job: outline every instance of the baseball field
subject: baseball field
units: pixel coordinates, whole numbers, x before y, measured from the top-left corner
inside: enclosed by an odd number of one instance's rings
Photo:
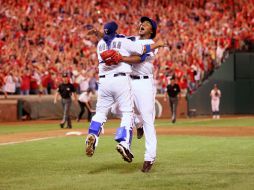
[[[86,190],[100,189],[107,190],[117,189],[132,190],[196,190],[200,189],[212,190],[216,189],[240,190],[254,190],[254,117],[245,117],[229,117],[218,120],[207,118],[179,119],[176,124],[171,124],[169,120],[156,120],[156,126],[158,142],[157,160],[150,173],[142,173],[140,170],[143,163],[144,145],[144,138],[139,140],[134,136],[132,147],[132,151],[135,157],[132,163],[125,163],[115,149],[116,143],[113,139],[115,130],[119,124],[118,120],[109,121],[105,126],[105,133],[101,136],[99,144],[93,157],[89,158],[85,155],[84,149],[86,132],[89,124],[84,120],[79,123],[73,123],[73,129],[60,129],[57,121],[29,121],[13,123],[0,123],[0,190]]]

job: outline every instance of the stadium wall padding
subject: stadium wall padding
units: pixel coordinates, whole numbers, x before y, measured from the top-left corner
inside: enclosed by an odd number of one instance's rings
[[[5,99],[1,101],[0,102],[0,121],[17,121],[18,119],[18,101],[17,99],[13,99],[9,100],[10,99]]]
[[[62,119],[63,110],[60,99],[56,104],[53,103],[54,95],[48,95],[43,96],[33,95],[26,96],[16,95],[13,96],[9,96],[8,99],[0,98],[0,105],[1,103],[0,112],[0,121],[15,121],[20,120],[25,112],[29,113],[30,117],[35,120],[38,119]],[[168,99],[165,102],[164,95],[157,95],[155,104],[156,118],[167,118],[170,120],[171,116]],[[178,117],[187,117],[187,102],[185,98],[181,98],[178,105],[177,114]],[[72,119],[76,119],[78,114],[80,110],[79,105],[73,101],[71,108],[71,115]],[[94,96],[92,102],[94,109],[96,105],[96,96]],[[87,113],[85,112],[83,116],[83,120],[87,118]],[[109,118],[115,118],[117,117],[109,113]]]
[[[215,83],[217,84],[222,94],[220,106],[220,114],[254,114],[254,53],[244,53],[236,52],[229,55],[229,56],[219,69],[214,71],[213,75],[207,80],[203,84],[195,93],[187,96],[188,102],[188,110],[195,109],[198,115],[211,115],[211,100],[209,95]]]

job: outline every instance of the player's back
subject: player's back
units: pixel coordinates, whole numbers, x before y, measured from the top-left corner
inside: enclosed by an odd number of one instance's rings
[[[132,68],[130,64],[123,62],[121,62],[117,65],[107,66],[102,59],[100,55],[103,52],[110,49],[113,49],[117,51],[123,56],[137,55],[141,55],[143,52],[143,45],[142,45],[139,43],[135,43],[129,39],[126,38],[122,36],[120,37],[115,37],[112,41],[109,47],[108,47],[106,43],[103,39],[99,41],[98,45],[97,46],[97,51],[99,63],[99,75],[105,75],[113,73],[130,73],[132,72]]]

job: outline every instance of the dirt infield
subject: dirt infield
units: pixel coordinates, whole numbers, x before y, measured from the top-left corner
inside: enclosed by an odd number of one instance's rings
[[[174,127],[171,126],[167,127],[156,127],[157,135],[179,135],[200,136],[233,137],[254,136],[254,127]],[[0,144],[16,143],[39,139],[57,137],[61,137],[66,136],[67,132],[71,132],[75,133],[71,135],[86,135],[87,131],[87,129],[77,129],[73,128],[75,129],[65,129],[53,130],[38,132],[26,132],[14,134],[10,134],[0,135]],[[106,128],[105,130],[105,134],[103,135],[112,135],[116,132],[114,128]],[[46,122],[44,121],[35,121],[36,124]],[[47,123],[55,123],[55,121],[47,121]],[[14,123],[10,123],[8,124],[14,125],[18,123],[12,122]],[[74,132],[78,133],[80,134],[74,134],[76,133]],[[29,122],[30,124],[33,122]]]

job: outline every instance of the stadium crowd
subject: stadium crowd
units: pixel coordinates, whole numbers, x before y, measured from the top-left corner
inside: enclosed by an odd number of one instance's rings
[[[99,0],[40,0],[36,1],[28,0],[11,1],[7,0],[0,0],[0,87],[4,92],[20,94],[51,94],[61,81],[62,72],[68,73],[71,80],[80,92],[88,87],[97,90],[97,72],[96,37],[86,35],[88,30],[94,28],[101,29],[106,22],[113,20],[119,24],[118,32],[127,35],[137,35],[140,16],[147,16],[157,20],[158,28],[156,39],[165,39],[170,44],[169,48],[160,49],[155,61],[155,76],[158,93],[163,93],[170,77],[174,76],[179,84],[184,95],[188,92],[194,92],[214,70],[220,66],[227,50],[250,50],[254,41],[254,0],[204,0],[156,0],[152,1],[144,0],[133,0],[123,1],[113,0],[109,1]]]

